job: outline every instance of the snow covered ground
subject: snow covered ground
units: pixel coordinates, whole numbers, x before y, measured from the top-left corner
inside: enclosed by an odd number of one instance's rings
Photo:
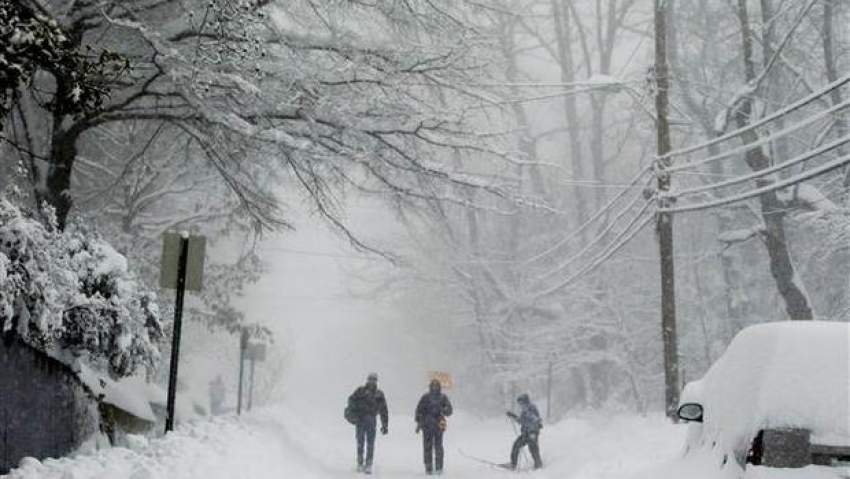
[[[328,479],[355,477],[353,431],[341,417],[318,419],[281,407],[238,418],[227,417],[185,426],[164,438],[149,441],[139,438],[128,448],[114,448],[76,457],[45,461],[27,460],[9,475],[9,479],[86,479],[103,478],[158,479],[162,478],[249,479],[281,478]],[[670,425],[660,416],[644,418],[628,416],[608,418],[601,416],[569,419],[547,427],[540,439],[546,468],[530,475],[537,478],[584,479],[613,479],[625,477],[677,455],[683,442],[684,427]],[[446,476],[462,479],[509,477],[513,474],[464,457],[458,451],[499,462],[506,461],[513,434],[511,425],[505,420],[478,420],[459,411],[451,422],[446,438]],[[390,435],[378,438],[374,477],[399,479],[424,477],[420,454],[420,437],[414,434],[412,417],[392,416],[390,423]]]
[[[44,461],[26,460],[8,479],[267,479],[324,479],[355,478],[353,428],[341,417],[345,399],[376,367],[381,377],[379,385],[388,396],[391,415],[389,436],[378,436],[374,477],[396,479],[425,477],[421,456],[421,438],[415,434],[411,412],[427,384],[427,370],[452,370],[450,342],[411,334],[393,312],[335,297],[346,291],[345,272],[329,258],[321,257],[327,264],[290,261],[255,290],[250,317],[264,317],[270,311],[286,311],[286,320],[277,325],[276,335],[290,347],[284,384],[285,399],[281,406],[265,409],[239,418],[227,417],[184,425],[167,437],[148,441],[139,437],[129,448],[108,449],[71,458]],[[544,479],[729,479],[718,472],[718,457],[710,454],[681,458],[688,425],[673,425],[659,414],[642,417],[627,414],[609,415],[598,413],[547,424],[540,437],[545,469],[522,476]],[[495,462],[506,462],[515,432],[505,417],[480,419],[465,411],[463,401],[457,400],[446,437],[446,477],[461,479],[510,478],[513,474],[464,457],[461,452]],[[759,467],[748,471],[747,479],[837,479],[839,474],[812,467],[801,470],[767,470]],[[303,279],[280,294],[280,285],[289,274]],[[454,399],[467,386],[459,380],[448,394]],[[318,247],[312,238],[293,247]]]

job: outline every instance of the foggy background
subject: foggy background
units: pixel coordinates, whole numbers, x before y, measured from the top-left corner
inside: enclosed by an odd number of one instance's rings
[[[850,66],[849,7],[840,2],[667,0],[672,148],[703,144],[700,150],[674,155],[671,192],[660,192],[656,143],[653,1],[645,0],[566,1],[550,0],[320,2],[313,0],[249,3],[224,0],[90,3],[44,0],[41,9],[78,30],[70,49],[89,52],[92,82],[64,91],[60,79],[43,69],[21,85],[4,116],[0,186],[15,208],[34,218],[56,217],[56,228],[107,242],[126,257],[140,290],[157,296],[165,331],[146,351],[166,359],[144,372],[161,385],[166,378],[174,292],[157,287],[162,233],[183,230],[209,238],[204,290],[188,297],[181,370],[184,392],[204,404],[210,381],[221,374],[234,405],[240,330],[269,345],[267,360],[256,368],[255,403],[261,405],[283,400],[327,418],[341,418],[345,398],[372,371],[378,372],[392,409],[409,413],[433,370],[452,373],[456,405],[474,414],[498,414],[523,390],[543,404],[551,388],[553,419],[585,411],[654,412],[664,404],[656,211],[666,201],[701,209],[674,217],[680,382],[700,377],[739,330],[751,324],[789,319],[849,320],[850,316],[847,192],[850,172],[841,167],[778,192],[716,208],[709,203],[747,193],[762,183],[798,177],[847,153],[843,143],[804,162],[798,157],[846,137],[846,81],[828,90]],[[794,127],[794,132],[746,152],[740,137],[709,146],[704,143],[814,94],[816,99],[757,130],[761,138]],[[717,185],[776,165],[789,166],[756,182]],[[110,92],[87,110],[70,96],[88,94],[102,87]]]

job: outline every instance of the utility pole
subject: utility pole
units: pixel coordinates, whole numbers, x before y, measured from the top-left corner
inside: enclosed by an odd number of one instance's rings
[[[675,421],[679,397],[678,362],[676,324],[675,281],[672,214],[668,213],[659,213],[657,217],[657,230],[660,252],[662,333],[664,358],[666,415]],[[654,0],[655,50],[655,76],[657,88],[656,96],[658,173],[657,177],[660,207],[668,206],[665,194],[670,188],[670,174],[666,171],[672,160],[666,156],[671,149],[670,133],[668,116],[669,112],[669,73],[667,59],[666,17],[668,0]]]
[[[553,370],[554,360],[550,358],[548,366],[547,379],[547,412],[546,410],[547,421],[551,420],[552,400],[553,378]]]
[[[250,384],[248,394],[247,410],[251,411],[253,403],[254,382],[255,364],[256,360],[255,359],[255,355],[252,350],[252,353],[250,359],[250,378],[249,376]]]

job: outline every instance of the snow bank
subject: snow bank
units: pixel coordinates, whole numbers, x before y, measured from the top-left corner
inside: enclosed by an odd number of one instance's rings
[[[741,470],[730,464],[724,465],[722,453],[715,449],[702,449],[693,454],[661,464],[632,475],[629,479],[740,479]]]
[[[723,463],[723,453],[717,448],[705,448],[683,458],[668,462],[633,475],[628,479],[846,479],[838,469],[821,466],[808,466],[803,468],[791,469],[772,468],[757,466],[749,466],[745,472],[738,466],[731,462]]]
[[[256,422],[241,422],[234,418],[220,418],[183,427],[163,438],[150,441],[140,436],[128,436],[129,447],[105,449],[90,455],[82,455],[75,458],[49,459],[42,462],[30,458],[23,461],[20,468],[12,471],[7,477],[11,479],[111,479],[123,478],[142,479],[180,479],[184,478],[223,479],[243,478],[266,479],[279,479],[283,477],[309,479],[323,476],[307,467],[292,451],[284,445],[274,431]]]
[[[165,388],[157,384],[147,382],[144,377],[137,375],[120,379],[116,381],[96,371],[81,361],[78,365],[78,377],[95,395],[103,398],[103,402],[114,406],[141,419],[155,423],[164,418],[158,417],[154,406],[158,407],[161,417],[166,409],[167,397],[167,392]],[[192,391],[178,389],[175,404],[175,418],[178,423],[198,420],[206,416],[206,408]]]
[[[147,398],[145,381],[140,378],[127,378],[117,382],[96,372],[86,364],[80,363],[78,375],[81,381],[97,396],[103,397],[103,402],[110,404],[141,419],[152,422],[156,422],[156,417]]]
[[[799,469],[779,469],[757,466],[748,468],[745,479],[842,479],[849,476],[841,476],[837,470],[829,468],[816,466],[809,466]]]
[[[175,418],[178,422],[198,420],[207,416],[208,414],[205,398],[192,389],[182,388],[178,386],[175,402]],[[144,392],[149,403],[159,407],[164,411],[167,406],[167,386],[162,386],[157,384],[145,383]]]

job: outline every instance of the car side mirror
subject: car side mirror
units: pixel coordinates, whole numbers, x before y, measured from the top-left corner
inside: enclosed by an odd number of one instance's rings
[[[678,408],[677,412],[678,418],[685,421],[694,422],[703,422],[703,408],[700,404],[694,403],[685,403]]]

